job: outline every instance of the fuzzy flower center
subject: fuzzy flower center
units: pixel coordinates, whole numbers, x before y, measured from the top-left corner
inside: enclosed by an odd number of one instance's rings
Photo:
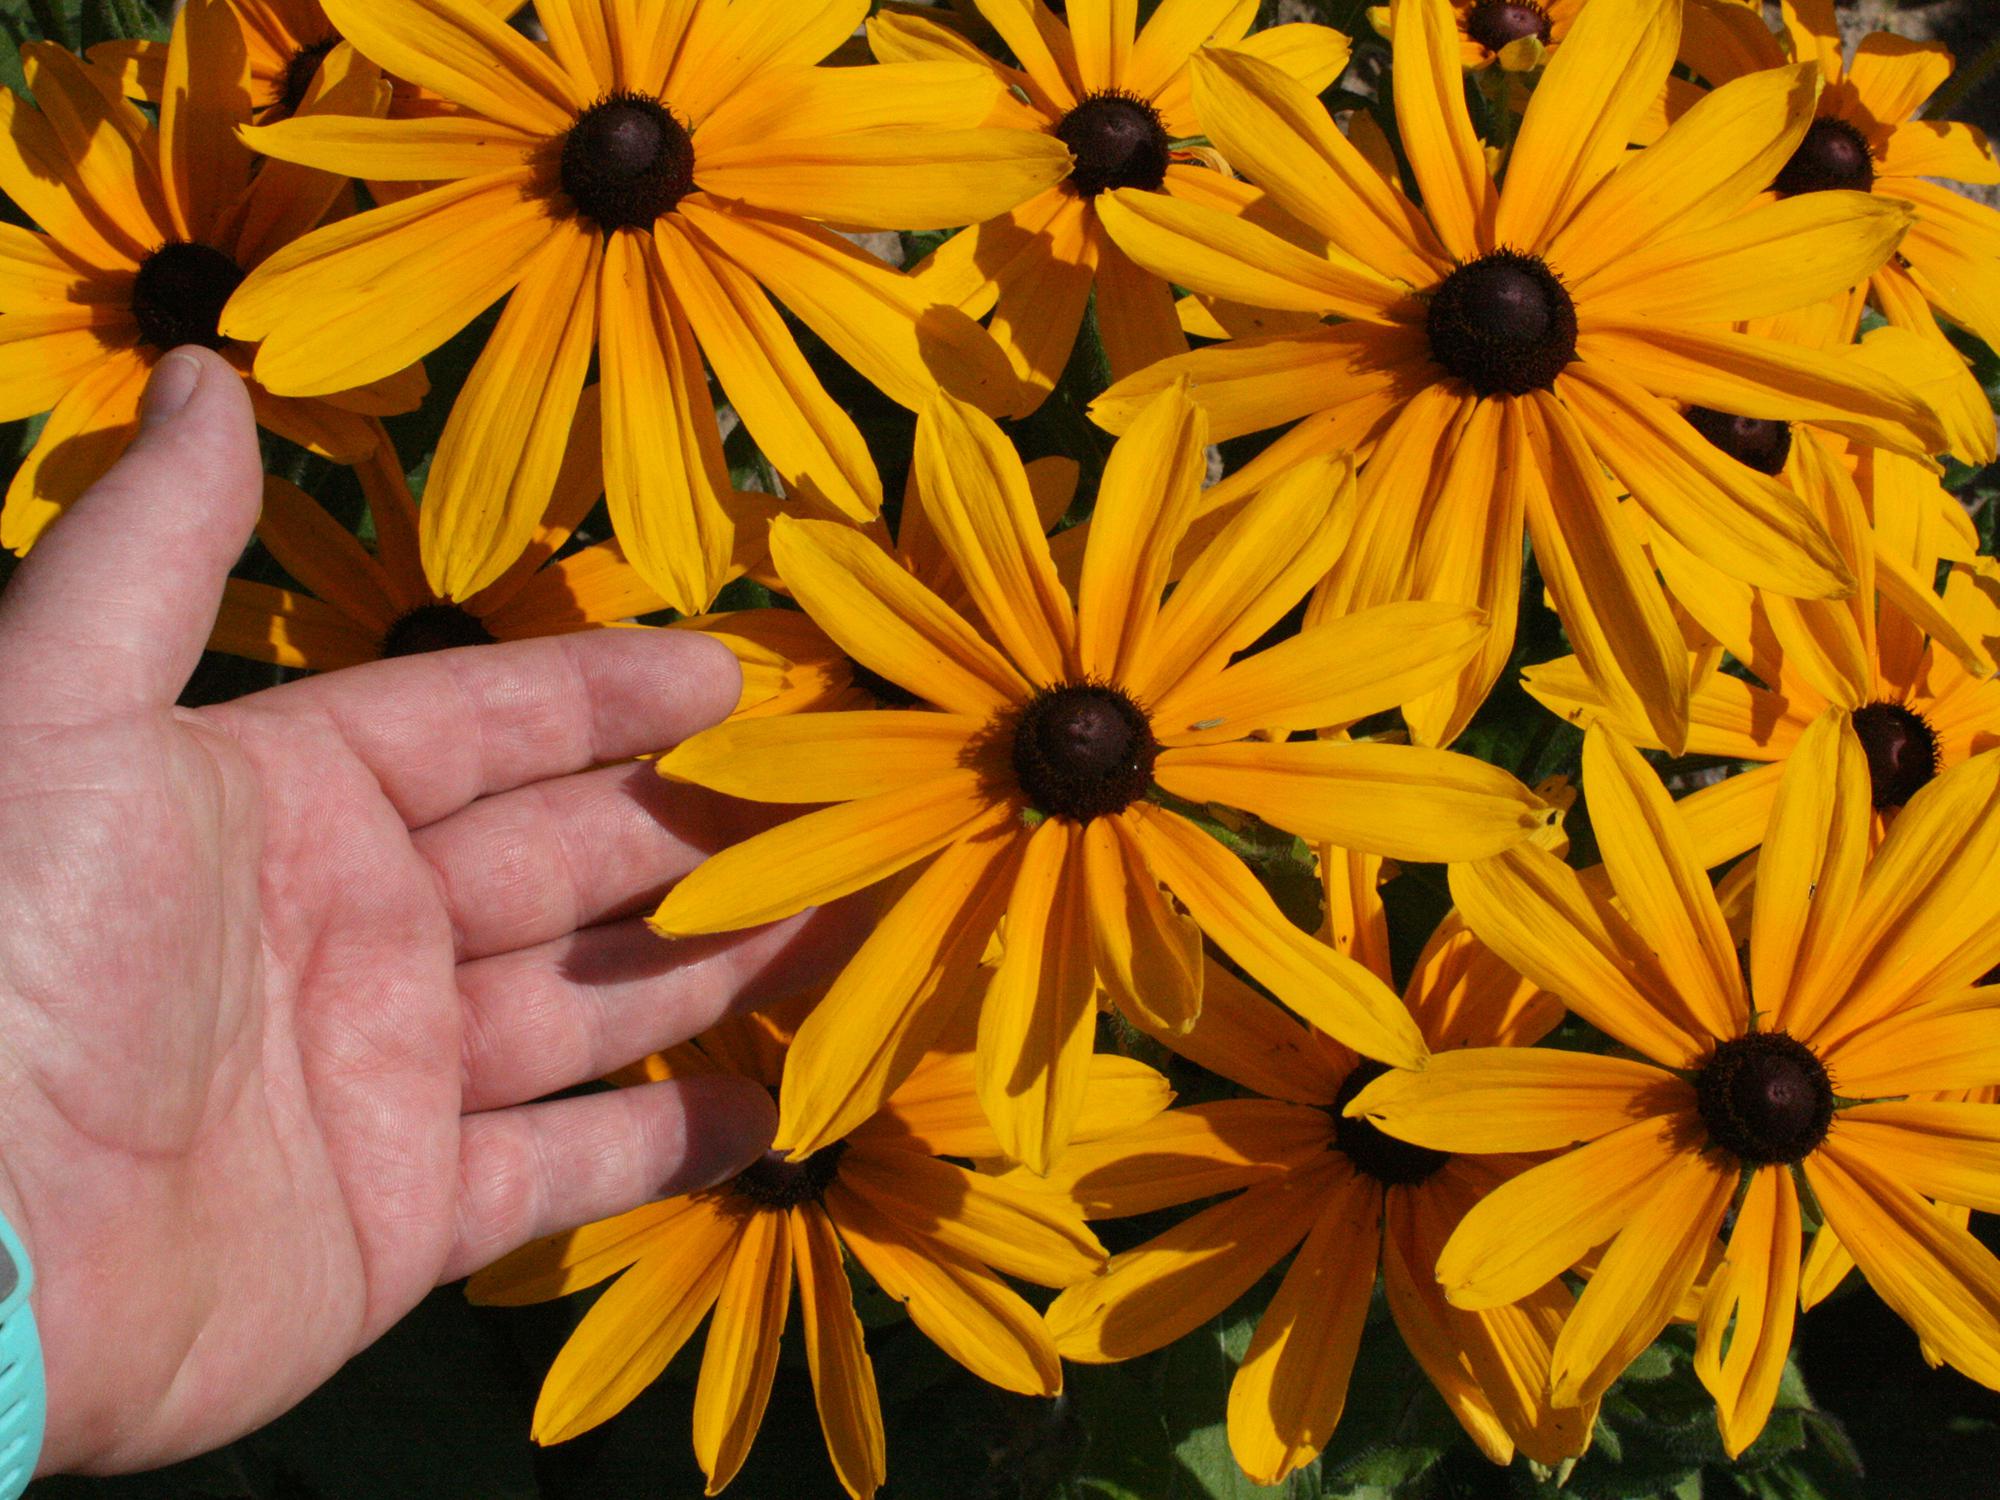
[[[1794,1164],[1801,1161],[1824,1140],[1833,1114],[1834,1092],[1824,1066],[1806,1046],[1784,1032],[1755,1032],[1719,1044],[1696,1078],[1697,1109],[1712,1143],[1750,1165]]]
[[[1873,805],[1878,809],[1899,808],[1934,778],[1939,768],[1939,748],[1936,733],[1921,715],[1900,703],[1877,701],[1852,711],[1851,722],[1865,752],[1869,770]]]
[[[1382,1062],[1364,1059],[1342,1082],[1329,1109],[1335,1121],[1335,1146],[1349,1158],[1355,1169],[1388,1186],[1410,1186],[1430,1178],[1450,1160],[1450,1154],[1408,1143],[1385,1133],[1364,1118],[1347,1116],[1342,1112],[1367,1084],[1389,1071]]]
[[[837,1141],[798,1161],[789,1160],[783,1152],[769,1151],[734,1178],[728,1185],[737,1193],[763,1208],[781,1210],[820,1200],[837,1175],[838,1162],[847,1149],[847,1142]]]
[[[225,341],[217,328],[224,306],[246,275],[226,253],[196,242],[169,242],[150,254],[140,266],[133,285],[131,308],[143,342],[162,350],[190,343],[218,350]]]
[[[1539,257],[1503,249],[1467,263],[1450,274],[1431,294],[1426,327],[1434,359],[1482,396],[1517,395],[1551,387],[1557,374],[1575,358],[1578,325],[1573,301],[1555,273]]]
[[[1108,189],[1123,187],[1156,190],[1163,183],[1170,156],[1169,140],[1160,115],[1149,103],[1135,96],[1114,90],[1088,96],[1056,124],[1054,134],[1071,150],[1076,164],[1069,180],[1079,193],[1091,198]]]
[[[1470,39],[1495,52],[1516,41],[1532,36],[1545,43],[1550,39],[1550,20],[1544,8],[1532,0],[1480,0],[1467,15],[1464,22],[1465,33]]]
[[[286,65],[281,93],[277,108],[281,114],[288,117],[296,113],[308,93],[323,60],[339,42],[339,36],[330,36],[298,48]]]
[[[1858,128],[1843,119],[1823,117],[1814,120],[1803,140],[1772,183],[1773,190],[1784,196],[1827,190],[1870,191],[1874,181],[1874,159],[1868,143]]]
[[[1119,689],[1096,684],[1072,683],[1041,689],[1020,711],[1013,732],[1012,763],[1022,794],[1042,813],[1081,822],[1118,812],[1146,794],[1158,749],[1145,714]]]
[[[481,620],[456,603],[435,603],[417,608],[397,619],[385,633],[381,645],[381,656],[386,659],[466,646],[492,644],[496,640]]]
[[[608,96],[584,110],[563,138],[560,161],[560,185],[580,211],[606,233],[623,228],[647,229],[693,188],[694,150],[688,131],[658,99],[630,91]]]
[[[1684,411],[1685,419],[1714,446],[1751,469],[1774,476],[1781,472],[1789,456],[1793,439],[1790,424],[1780,421],[1752,418],[1696,406]]]

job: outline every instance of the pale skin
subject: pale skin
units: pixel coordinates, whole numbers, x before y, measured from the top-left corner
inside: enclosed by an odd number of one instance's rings
[[[117,1471],[158,1465],[217,1446],[287,1410],[439,1284],[461,1277],[530,1239],[726,1178],[765,1150],[776,1122],[770,1098],[749,1080],[723,1076],[531,1103],[796,989],[836,963],[850,923],[823,913],[724,938],[667,944],[637,918],[707,852],[756,827],[763,814],[661,779],[628,757],[669,746],[726,715],[739,692],[735,662],[716,643],[678,631],[615,631],[406,658],[307,679],[206,710],[173,706],[210,630],[224,579],[255,525],[261,486],[251,413],[241,380],[215,354],[183,349],[156,370],[141,433],[115,468],[50,529],[0,595],[0,1206],[30,1250],[50,1394],[42,1471]]]

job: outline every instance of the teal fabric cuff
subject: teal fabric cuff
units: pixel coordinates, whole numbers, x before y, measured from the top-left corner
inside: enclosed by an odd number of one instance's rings
[[[14,1500],[23,1493],[34,1474],[43,1439],[46,1410],[46,1388],[41,1344],[29,1299],[32,1288],[32,1269],[18,1235],[0,1216],[0,1500]]]

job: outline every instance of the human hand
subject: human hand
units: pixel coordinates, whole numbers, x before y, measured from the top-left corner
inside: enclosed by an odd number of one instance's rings
[[[822,914],[721,940],[664,944],[635,919],[677,877],[762,816],[618,761],[672,744],[726,715],[739,688],[732,658],[694,633],[617,630],[387,661],[295,683],[206,710],[173,705],[206,640],[224,579],[257,519],[261,476],[244,382],[212,353],[184,349],[156,370],[139,438],[20,566],[0,604],[0,1205],[31,1251],[50,1393],[43,1470],[145,1468],[218,1445],[292,1406],[432,1289],[536,1237],[729,1176],[766,1148],[775,1122],[770,1098],[747,1079],[707,1077],[527,1105],[798,986],[836,956],[838,919]]]

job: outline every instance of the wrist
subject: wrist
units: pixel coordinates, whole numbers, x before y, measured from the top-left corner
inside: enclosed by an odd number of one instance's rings
[[[15,1500],[34,1476],[42,1450],[46,1411],[46,1388],[41,1345],[33,1307],[34,1282],[33,1265],[14,1220],[22,1217],[17,1197],[9,1190],[0,1206],[0,1500]]]

